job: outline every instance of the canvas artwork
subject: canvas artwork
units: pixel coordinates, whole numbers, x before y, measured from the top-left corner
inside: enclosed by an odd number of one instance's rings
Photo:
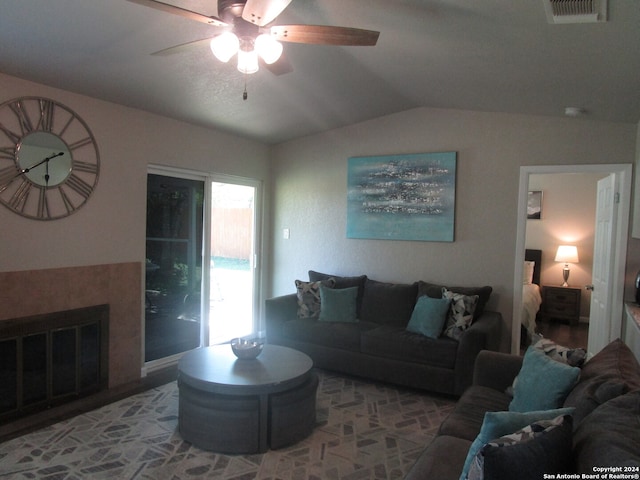
[[[527,216],[528,219],[541,219],[542,205],[542,191],[528,191]]]
[[[348,189],[347,238],[453,242],[454,238],[456,169],[457,152],[442,152],[417,154],[359,157],[348,158]]]

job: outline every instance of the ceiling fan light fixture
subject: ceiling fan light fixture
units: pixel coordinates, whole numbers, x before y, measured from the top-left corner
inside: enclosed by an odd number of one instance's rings
[[[258,63],[258,55],[256,51],[253,47],[253,42],[243,42],[238,52],[238,65],[237,67],[240,72],[246,74],[252,74],[258,71],[259,68]]]
[[[259,34],[255,41],[255,49],[263,60],[268,64],[273,64],[279,59],[283,51],[283,45],[269,34]]]
[[[210,43],[211,50],[217,59],[225,63],[229,61],[239,50],[240,44],[238,37],[233,32],[225,32],[213,38]]]

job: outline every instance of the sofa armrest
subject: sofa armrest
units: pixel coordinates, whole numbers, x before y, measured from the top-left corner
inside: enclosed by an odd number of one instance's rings
[[[284,322],[297,318],[297,312],[298,306],[297,299],[297,295],[294,293],[267,299],[265,302],[265,324],[266,328],[267,342],[272,343],[276,342],[281,337],[281,329]]]
[[[507,387],[511,386],[522,365],[522,357],[505,353],[485,350],[479,353],[476,359],[473,381],[473,385],[485,386],[500,391],[505,391]]]
[[[454,393],[460,395],[472,384],[475,361],[481,350],[499,350],[502,330],[502,317],[499,312],[489,311],[485,311],[460,337],[456,359],[455,370],[455,382]]]

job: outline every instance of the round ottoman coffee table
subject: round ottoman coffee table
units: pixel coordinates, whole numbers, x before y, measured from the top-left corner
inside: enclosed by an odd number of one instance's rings
[[[236,358],[229,344],[196,349],[184,355],[178,365],[179,409],[179,430],[183,439],[202,449],[224,453],[244,454],[265,452],[270,448],[278,448],[300,441],[311,433],[315,424],[315,409],[318,378],[312,371],[313,362],[308,356],[301,352],[285,347],[266,344],[257,359],[243,360]]]

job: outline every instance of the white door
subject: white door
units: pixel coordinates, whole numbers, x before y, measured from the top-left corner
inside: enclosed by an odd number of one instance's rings
[[[616,175],[612,174],[598,181],[597,186],[597,196],[596,217],[592,280],[591,307],[589,324],[588,351],[595,354],[609,343],[611,334],[612,302],[612,293],[611,270],[614,260],[613,242],[616,229],[615,219],[617,218],[616,188]]]

